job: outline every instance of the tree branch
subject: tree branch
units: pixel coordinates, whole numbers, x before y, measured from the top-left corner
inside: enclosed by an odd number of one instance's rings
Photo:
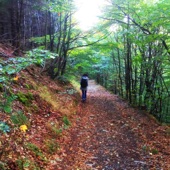
[[[68,49],[68,51],[72,50],[76,48],[85,47],[96,44],[97,43],[103,40],[108,37],[111,33],[109,34],[104,36],[100,39],[96,41],[91,43],[78,46],[74,47]]]

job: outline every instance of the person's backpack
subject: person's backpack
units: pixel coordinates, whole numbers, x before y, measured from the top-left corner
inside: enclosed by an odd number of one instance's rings
[[[83,78],[81,80],[81,86],[82,88],[86,88],[87,86],[87,79]]]

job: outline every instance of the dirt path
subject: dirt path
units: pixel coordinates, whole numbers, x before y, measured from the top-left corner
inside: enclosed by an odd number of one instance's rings
[[[96,85],[94,81],[89,81],[88,98],[86,103],[80,103],[77,115],[72,126],[68,131],[69,139],[66,146],[63,146],[64,150],[63,159],[54,166],[54,169],[71,170],[152,170],[150,169],[159,170],[166,170],[170,169],[170,165],[168,161],[169,153],[169,137],[165,132],[164,127],[160,126],[152,119],[143,114],[142,112],[130,107],[127,103],[115,95],[111,94],[102,87],[98,85]]]

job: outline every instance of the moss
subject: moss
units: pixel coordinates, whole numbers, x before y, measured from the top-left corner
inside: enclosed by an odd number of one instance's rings
[[[17,94],[18,100],[24,104],[24,105],[29,106],[30,106],[31,103],[34,98],[33,97],[32,93],[25,93],[27,94],[20,92],[18,93]]]

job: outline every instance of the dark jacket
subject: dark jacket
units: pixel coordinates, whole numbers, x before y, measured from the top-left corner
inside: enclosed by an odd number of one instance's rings
[[[82,90],[87,90],[88,82],[88,77],[86,76],[82,76],[80,83],[81,87],[79,88]],[[82,84],[81,86],[82,79],[85,79],[87,82],[87,86],[86,87],[82,87]]]

